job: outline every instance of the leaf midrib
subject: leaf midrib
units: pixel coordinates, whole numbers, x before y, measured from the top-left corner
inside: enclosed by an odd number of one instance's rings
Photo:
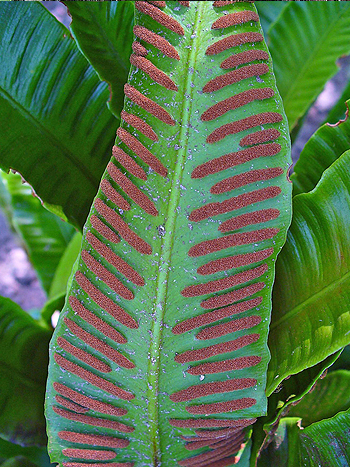
[[[153,337],[149,350],[148,381],[148,403],[149,424],[153,447],[153,465],[156,466],[161,456],[159,429],[158,400],[159,386],[160,360],[162,337],[162,326],[166,308],[166,300],[168,289],[168,278],[170,270],[170,263],[174,239],[176,218],[177,218],[177,207],[180,197],[180,188],[183,175],[186,158],[186,151],[188,140],[187,132],[192,106],[193,99],[190,98],[186,99],[185,95],[192,96],[194,91],[191,85],[191,75],[188,70],[195,67],[196,57],[200,35],[196,35],[193,39],[192,45],[189,49],[188,58],[185,62],[187,71],[184,72],[186,79],[183,87],[181,117],[179,118],[180,126],[179,140],[180,142],[180,148],[175,166],[165,225],[165,234],[161,243],[161,252],[159,261],[160,269],[156,285],[157,289],[157,293],[155,305],[155,317],[153,323],[151,334]],[[198,2],[193,26],[193,30],[200,30],[199,25],[203,12],[205,2]]]
[[[20,103],[16,100],[2,87],[0,87],[0,96],[9,101],[17,108],[32,125],[38,128],[43,133],[44,133],[52,145],[56,147],[61,151],[62,155],[72,163],[82,174],[89,183],[93,185],[94,189],[98,186],[99,180],[96,178],[94,173],[87,170],[87,169],[74,155],[67,147],[62,144],[60,140],[55,137],[42,123],[41,121],[36,118]]]
[[[321,40],[319,40],[314,48],[314,53],[310,55],[308,59],[303,62],[303,66],[298,70],[301,70],[297,74],[295,78],[288,88],[288,91],[283,99],[285,109],[288,109],[290,99],[295,99],[295,89],[298,88],[300,80],[300,76],[304,75],[305,69],[308,71],[310,70],[310,62],[314,61],[314,58],[318,55],[320,50],[323,46],[324,42],[324,38],[329,35],[329,31],[333,29],[336,25],[336,24],[342,20],[344,15],[348,11],[345,8],[341,15],[337,17],[334,21],[329,24],[324,32],[321,36]],[[293,126],[296,120],[293,116],[294,121],[290,123]],[[292,4],[289,5],[292,7]]]
[[[350,279],[350,270],[346,273],[340,278],[330,283],[313,294],[311,295],[305,300],[300,303],[295,307],[290,310],[276,322],[271,324],[270,331],[271,331],[280,325],[287,320],[294,317],[302,310],[310,304],[317,300],[323,296],[325,296],[331,291],[335,289],[348,279]]]

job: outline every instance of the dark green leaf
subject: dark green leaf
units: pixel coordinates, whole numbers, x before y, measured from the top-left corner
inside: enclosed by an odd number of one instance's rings
[[[107,84],[100,82],[93,69],[78,49],[68,30],[62,25],[38,2],[3,2],[0,7],[0,106],[2,127],[0,135],[0,167],[7,172],[11,168],[17,170],[31,184],[38,196],[62,217],[66,216],[72,223],[80,228],[84,223],[93,198],[96,193],[101,175],[110,157],[117,122],[105,106],[108,96]]]
[[[259,15],[262,28],[264,32],[265,37],[268,43],[268,31],[272,24],[276,21],[277,17],[281,14],[282,10],[286,7],[287,3],[282,1],[256,1],[255,4],[257,8]]]
[[[29,459],[23,456],[18,456],[16,457],[8,460],[1,464],[1,467],[38,467],[38,464],[36,464],[32,463]]]
[[[325,124],[319,128],[306,144],[294,169],[294,173],[290,176],[293,183],[293,194],[295,195],[313,190],[321,178],[324,171],[346,151],[350,148],[350,120],[348,120],[336,126],[332,126]]]
[[[350,271],[350,173],[348,169],[350,162],[350,151],[347,151],[324,173],[319,183],[312,192],[295,196],[293,204],[293,221],[287,236],[287,241],[276,264],[276,278],[273,297],[273,309],[269,340],[271,355],[268,373],[267,393],[269,394],[288,376],[299,372],[318,363],[350,342]]]
[[[1,376],[0,383],[0,434],[2,438],[23,445],[46,445],[45,423],[43,410],[48,358],[48,345],[51,335],[51,331],[41,326],[17,305],[9,299],[0,297],[0,372]]]
[[[182,436],[196,437],[193,428],[175,426],[188,419],[205,427],[206,422],[225,427],[244,419],[247,424],[266,411],[265,382],[269,356],[267,341],[275,260],[284,242],[291,215],[291,186],[286,176],[290,160],[289,132],[259,24],[249,19],[232,28],[211,28],[215,21],[226,21],[225,9],[256,19],[255,6],[250,3],[235,2],[223,9],[213,7],[213,2],[190,2],[190,8],[168,1],[163,10],[168,28],[153,19],[165,19],[157,8],[144,1],[135,6],[152,13],[154,18],[137,11],[135,24],[150,30],[137,29],[148,52],[147,58],[134,57],[128,83],[149,100],[126,91],[124,111],[132,115],[118,132],[116,156],[126,153],[136,165],[132,171],[124,159],[111,161],[84,229],[82,247],[65,306],[52,341],[47,410],[49,449],[53,461],[61,462],[75,456],[64,456],[63,450],[75,446],[64,431],[120,437],[131,442],[125,449],[99,448],[109,460],[148,465],[178,466],[179,461],[209,452],[214,458],[217,453],[203,446],[195,452],[187,450]],[[211,89],[224,76],[236,76],[236,69],[224,71],[219,65],[246,50],[257,51],[262,59],[247,70],[256,70],[252,76]],[[231,109],[219,116],[204,112],[214,105],[223,110],[222,100],[253,89],[261,98]],[[254,32],[253,42],[210,55],[212,44],[234,33]],[[68,412],[65,400],[55,398],[60,391],[69,398],[77,398],[67,388],[87,396],[86,409],[83,414]],[[241,137],[256,135],[266,114],[276,120],[265,125],[270,129],[267,145],[258,147]],[[218,451],[226,465],[232,464],[242,442],[242,429],[227,439],[231,450]],[[129,411],[119,419],[104,407],[92,407],[94,399]],[[166,55],[147,43],[155,38],[151,31],[168,40]],[[241,356],[243,368],[222,369],[221,365]],[[234,175],[243,175],[242,185],[230,187],[223,181]],[[121,332],[127,342],[110,334],[97,318]],[[137,272],[130,276],[125,266],[115,265],[116,253]],[[118,433],[106,425],[117,421],[130,428]],[[243,149],[225,165],[221,156]],[[112,350],[117,350],[130,361],[119,363]],[[226,136],[223,129],[234,122],[234,128]],[[267,208],[268,217],[252,214]],[[206,356],[217,343],[220,351]],[[200,366],[206,363],[215,368],[214,372]],[[222,190],[212,188],[217,183],[225,185]],[[234,255],[238,263],[227,265]],[[184,463],[200,463],[197,457]],[[254,182],[249,178],[252,173],[259,177]],[[208,262],[221,261],[217,268]],[[228,315],[216,315],[217,308]],[[155,82],[149,73],[166,86]],[[184,353],[198,350],[198,355]],[[246,160],[235,159],[249,154]],[[163,48],[158,37],[156,45]],[[187,322],[196,317],[195,324]]]
[[[12,224],[21,238],[25,246],[34,267],[45,291],[48,292],[56,270],[62,255],[74,234],[75,230],[71,225],[65,222],[43,207],[39,199],[33,196],[32,189],[28,184],[23,184],[20,175],[11,173],[7,174],[2,172],[1,176],[4,181],[11,198],[12,216]]]
[[[291,130],[292,129],[321,91],[326,83],[337,71],[336,61],[340,56],[350,53],[350,2],[295,2],[288,2],[288,4],[269,31],[269,44],[274,66],[278,88],[281,94]]]
[[[311,392],[304,396],[300,402],[289,411],[289,416],[302,418],[302,426],[306,427],[311,424],[334,416],[339,412],[348,410],[350,407],[350,371],[342,370],[331,372],[317,382],[315,387]]]
[[[11,458],[20,456],[28,459],[32,462],[40,467],[49,467],[54,464],[51,464],[48,456],[46,447],[41,448],[37,447],[23,447],[19,445],[11,443],[0,438],[0,462],[2,463]]]
[[[133,38],[132,28],[134,17],[134,6],[132,1],[97,2],[67,1],[66,5],[72,18],[71,29],[80,49],[102,79],[109,84],[111,92],[109,103],[110,110],[119,118],[123,106],[124,94],[123,87],[127,80],[130,64],[129,60]]]

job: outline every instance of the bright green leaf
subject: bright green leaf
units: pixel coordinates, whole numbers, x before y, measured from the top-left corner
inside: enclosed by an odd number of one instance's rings
[[[347,151],[324,173],[319,183],[312,192],[295,196],[293,206],[293,220],[287,237],[287,241],[276,264],[276,278],[273,297],[273,309],[269,340],[271,355],[268,373],[267,393],[269,394],[288,376],[299,372],[318,363],[333,353],[350,343],[350,232],[350,173],[348,169],[350,162],[350,151]]]
[[[133,38],[132,30],[134,15],[134,6],[132,1],[97,2],[67,1],[66,5],[72,18],[71,29],[80,49],[102,79],[110,85],[111,95],[109,102],[109,106],[112,112],[119,118],[123,106],[124,94],[123,87],[127,80],[130,64],[129,60]]]
[[[269,45],[275,71],[278,88],[282,97],[290,128],[294,127],[321,91],[326,83],[337,71],[336,60],[343,55],[350,53],[350,2],[316,2],[289,2],[269,31]]]
[[[0,106],[2,127],[0,135],[0,167],[7,172],[11,168],[17,170],[34,189],[37,194],[46,204],[60,206],[70,222],[81,228],[85,220],[93,198],[96,193],[101,175],[110,157],[117,122],[106,106],[108,95],[107,84],[100,82],[95,72],[78,49],[68,30],[61,24],[38,2],[3,2],[0,7]]]
[[[41,326],[17,305],[8,298],[0,297],[0,372],[1,376],[0,383],[0,434],[2,438],[23,445],[46,445],[45,423],[43,409],[45,390],[45,383],[47,375],[48,353],[47,347],[51,336],[51,331]]]
[[[265,37],[268,44],[268,33],[269,29],[276,20],[281,13],[284,8],[286,7],[287,3],[282,1],[256,1],[255,4],[257,8],[259,15],[262,28],[264,32]]]
[[[293,195],[295,195],[313,190],[321,178],[324,171],[346,151],[350,148],[350,120],[348,120],[336,126],[332,126],[325,124],[319,128],[306,144],[300,155],[300,157],[294,168],[294,173],[290,176],[293,183]]]
[[[333,417],[339,412],[348,410],[350,407],[350,371],[342,370],[331,372],[317,382],[315,387],[311,392],[304,396],[300,402],[290,410],[289,416],[302,418],[302,426],[306,426],[324,419]]]

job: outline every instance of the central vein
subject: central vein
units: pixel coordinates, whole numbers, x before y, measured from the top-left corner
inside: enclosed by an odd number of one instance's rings
[[[178,205],[180,197],[180,187],[187,155],[188,131],[191,116],[193,88],[191,86],[191,68],[195,69],[196,55],[200,37],[191,35],[189,53],[186,59],[187,69],[184,73],[184,84],[182,88],[182,107],[178,121],[181,122],[179,137],[179,149],[172,179],[172,184],[165,226],[165,234],[162,241],[157,284],[157,292],[151,338],[151,343],[148,358],[148,410],[150,433],[152,446],[154,467],[161,466],[161,450],[160,446],[158,394],[159,389],[160,360],[162,341],[162,329],[166,307],[166,303],[172,248],[174,239]],[[192,33],[198,33],[201,19],[206,2],[195,2],[196,13]],[[183,61],[186,57],[181,57]]]

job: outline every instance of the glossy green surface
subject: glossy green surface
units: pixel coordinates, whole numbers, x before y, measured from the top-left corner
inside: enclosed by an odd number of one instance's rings
[[[0,404],[1,408],[0,415],[0,436],[5,440],[24,445],[38,445],[45,446],[46,442],[45,423],[43,409],[48,360],[47,346],[51,335],[51,329],[43,327],[17,305],[8,298],[0,297]]]
[[[11,168],[18,171],[33,187],[38,196],[49,205],[53,205],[61,217],[65,216],[76,226],[81,228],[85,221],[93,198],[96,194],[100,178],[109,159],[117,122],[106,106],[109,94],[106,83],[100,82],[94,70],[78,49],[68,30],[61,24],[38,2],[3,2],[0,9],[0,109],[2,127],[0,137],[0,167],[7,172]]]
[[[350,151],[347,151],[323,174],[321,180],[313,191],[295,196],[293,200],[293,220],[288,234],[286,243],[276,265],[276,278],[273,296],[273,310],[269,338],[269,347],[271,351],[271,360],[269,365],[267,391],[268,395],[288,376],[299,372],[318,363],[350,342],[350,274],[349,270],[350,262],[350,173],[348,169],[350,161]]]
[[[132,29],[134,18],[134,6],[132,1],[113,2],[105,1],[99,2],[67,1],[65,3],[72,18],[71,29],[78,46],[87,59],[91,64],[102,80],[106,81],[110,87],[111,95],[108,102],[110,110],[119,118],[123,106],[124,94],[123,86],[126,83],[130,66],[129,59],[133,37]]]
[[[336,61],[340,56],[350,53],[350,2],[312,2],[289,2],[277,20],[269,30],[269,46],[274,66],[277,83],[284,105],[290,128],[294,127],[322,90],[328,79],[332,77],[337,71]]]

